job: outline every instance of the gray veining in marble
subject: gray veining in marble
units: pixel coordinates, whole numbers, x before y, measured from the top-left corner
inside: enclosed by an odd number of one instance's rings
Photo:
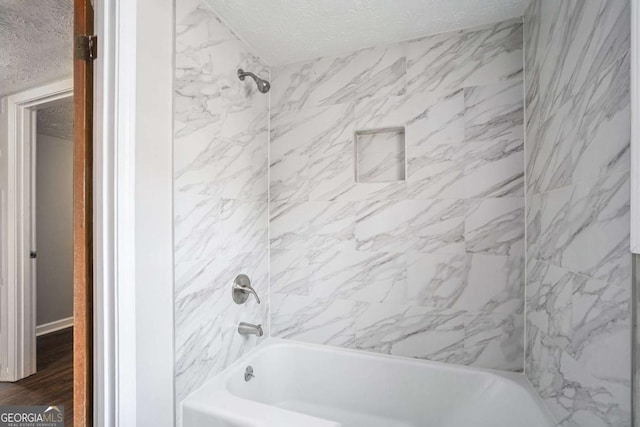
[[[402,50],[376,47],[361,50],[339,57],[320,58],[314,61],[295,64],[280,68],[278,73],[274,73],[272,85],[273,89],[271,97],[273,109],[281,111],[328,105],[348,103],[374,96],[402,95],[406,89],[406,57]]]
[[[486,199],[471,199],[466,202],[465,225],[465,244],[467,252],[499,255],[524,255],[524,198],[488,198]]]
[[[420,358],[517,371],[523,369],[524,246],[524,182],[522,48],[522,22],[510,21],[490,26],[444,34],[273,69],[270,177],[270,228],[272,309],[271,324],[274,336]],[[356,145],[356,137],[381,129],[404,129],[404,145],[396,138],[366,140],[362,147]]]
[[[504,80],[521,79],[522,75],[522,23],[506,22],[480,29],[467,30],[428,37],[407,43],[407,84],[409,92],[426,91],[447,88],[458,88],[489,84]]]
[[[357,155],[357,163],[356,167],[357,175],[357,182],[393,182],[404,181],[406,176],[405,133],[403,128],[397,129],[386,129],[370,133],[356,135]]]
[[[465,100],[465,140],[470,141],[483,141],[487,140],[496,141],[520,141],[523,137],[523,82],[510,80],[498,84],[466,88],[464,92]]]
[[[174,165],[175,285],[175,393],[179,424],[181,400],[256,345],[258,338],[241,336],[235,330],[239,321],[262,323],[268,335],[269,287],[268,228],[268,165],[269,115],[268,97],[258,92],[253,85],[240,81],[235,73],[239,66],[267,77],[270,70],[256,58],[231,31],[226,28],[206,5],[198,0],[185,0],[176,3],[176,41]],[[238,273],[248,274],[263,302],[259,306],[252,298],[242,307],[231,300],[230,285]],[[295,283],[292,288],[304,287],[303,283]]]
[[[630,2],[613,0],[573,2],[532,0],[525,14],[526,167],[527,243],[526,357],[525,370],[530,381],[561,426],[606,426],[627,427],[631,425],[631,256],[629,252],[629,149],[630,133],[629,78]]]
[[[269,69],[199,0],[184,0],[176,6],[175,148],[174,159],[176,295],[176,403],[254,346],[257,339],[238,336],[233,328],[241,320],[270,325],[273,336],[404,356],[513,371],[524,371],[561,426],[627,427],[630,423],[630,332],[631,328],[629,230],[629,2],[624,0],[576,1],[531,0],[524,21],[515,20]],[[366,182],[358,181],[356,135],[360,130],[404,128],[403,158],[391,147],[360,153]],[[235,306],[227,295],[229,282],[241,271],[250,275],[258,292],[271,304]],[[235,77],[238,66],[272,80],[270,98]],[[402,178],[397,172],[401,159],[406,169]]]

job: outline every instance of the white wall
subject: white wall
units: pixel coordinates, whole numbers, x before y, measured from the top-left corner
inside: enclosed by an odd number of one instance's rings
[[[136,363],[136,426],[170,427],[174,425],[173,348],[173,282],[172,143],[173,47],[174,9],[172,0],[137,0],[136,111],[136,158],[135,162],[136,220]]]
[[[36,325],[41,325],[73,316],[73,242],[72,238],[73,176],[73,141],[38,133],[36,142],[36,246],[38,254],[37,261],[37,299]]]

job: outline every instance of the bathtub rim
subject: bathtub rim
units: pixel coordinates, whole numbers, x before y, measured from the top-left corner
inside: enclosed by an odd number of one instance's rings
[[[180,403],[181,412],[184,412],[185,406],[193,408],[203,408],[205,405],[202,399],[208,400],[208,396],[223,393],[230,395],[235,399],[248,400],[242,396],[238,396],[229,389],[229,381],[235,376],[241,373],[247,363],[273,348],[299,348],[328,353],[337,353],[364,359],[388,361],[397,364],[419,367],[430,367],[443,371],[460,372],[460,371],[489,376],[498,377],[500,381],[504,381],[522,389],[535,404],[548,422],[549,426],[555,426],[557,422],[544,404],[523,372],[514,372],[434,361],[349,348],[336,347],[328,345],[304,342],[284,338],[268,337],[259,344],[186,396]],[[262,405],[262,403],[251,400],[251,402]]]
[[[236,361],[223,370],[219,375],[243,363],[238,363],[249,359],[255,357],[273,347],[294,348],[309,348],[328,353],[341,353],[350,354],[365,359],[371,359],[392,360],[406,365],[425,366],[432,366],[447,371],[464,371],[476,373],[495,374],[521,386],[530,387],[530,382],[521,380],[526,379],[524,372],[508,371],[504,371],[496,369],[479,367],[436,361],[405,356],[395,355],[366,350],[340,347],[330,345],[311,343],[283,338],[269,337],[259,344]]]

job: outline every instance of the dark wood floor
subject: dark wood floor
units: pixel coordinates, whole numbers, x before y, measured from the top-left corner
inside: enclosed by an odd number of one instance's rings
[[[65,427],[73,426],[73,340],[72,327],[63,330],[42,336],[37,338],[37,373],[15,383],[0,383],[0,405],[5,406],[40,405],[63,405],[65,414]]]

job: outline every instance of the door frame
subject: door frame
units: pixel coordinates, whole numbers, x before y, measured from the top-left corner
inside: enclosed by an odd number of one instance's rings
[[[154,263],[148,261],[156,249],[156,243],[146,238],[139,221],[158,209],[147,197],[146,184],[157,181],[159,177],[171,182],[171,172],[163,169],[158,173],[154,159],[157,141],[142,132],[153,114],[147,110],[157,102],[156,94],[141,90],[138,83],[146,78],[144,73],[158,64],[165,65],[166,52],[157,53],[158,48],[167,46],[166,36],[175,33],[171,19],[174,13],[172,0],[95,0],[95,30],[98,40],[98,56],[94,63],[94,406],[94,427],[130,426],[144,423],[170,427],[174,425],[173,302],[173,262],[170,276],[150,274]],[[138,344],[140,337],[157,339],[153,349]],[[154,224],[149,226],[166,238],[166,224]],[[150,294],[157,299],[152,307],[138,303]],[[158,319],[172,325],[158,334]],[[139,16],[151,17],[145,21],[138,21]],[[162,251],[172,251],[172,243]],[[147,355],[152,353],[154,358],[150,363]],[[140,306],[150,309],[141,313]]]
[[[135,207],[135,176],[136,142],[135,130],[136,92],[136,53],[138,0],[94,1],[94,24],[99,46],[98,55],[94,63],[94,278],[94,380],[93,419],[95,427],[129,426],[135,424],[137,408],[136,344]]]
[[[0,348],[4,348],[7,352],[0,352],[0,364],[6,367],[0,374],[0,381],[16,381],[36,372],[36,304],[35,263],[31,262],[29,252],[35,249],[35,155],[36,133],[36,109],[50,103],[73,96],[73,85],[71,79],[65,79],[24,91],[7,97],[8,134],[7,145],[8,176],[7,189],[7,282],[5,299],[6,303],[6,333],[0,338]]]
[[[99,52],[94,64],[94,280],[94,380],[93,419],[95,427],[128,426],[136,419],[136,366],[135,217],[135,167],[136,137],[135,133],[136,89],[136,54],[138,0],[132,1],[95,1],[94,6],[95,19],[94,23],[99,45]],[[5,339],[0,328],[0,348],[9,348]],[[72,91],[72,79],[64,81],[67,89]],[[8,207],[12,205],[12,194],[8,194]],[[1,373],[0,381],[12,381]],[[0,353],[0,366],[6,366]],[[9,127],[16,123],[9,120]],[[8,302],[5,297],[0,303]],[[12,224],[6,216],[7,224]]]

